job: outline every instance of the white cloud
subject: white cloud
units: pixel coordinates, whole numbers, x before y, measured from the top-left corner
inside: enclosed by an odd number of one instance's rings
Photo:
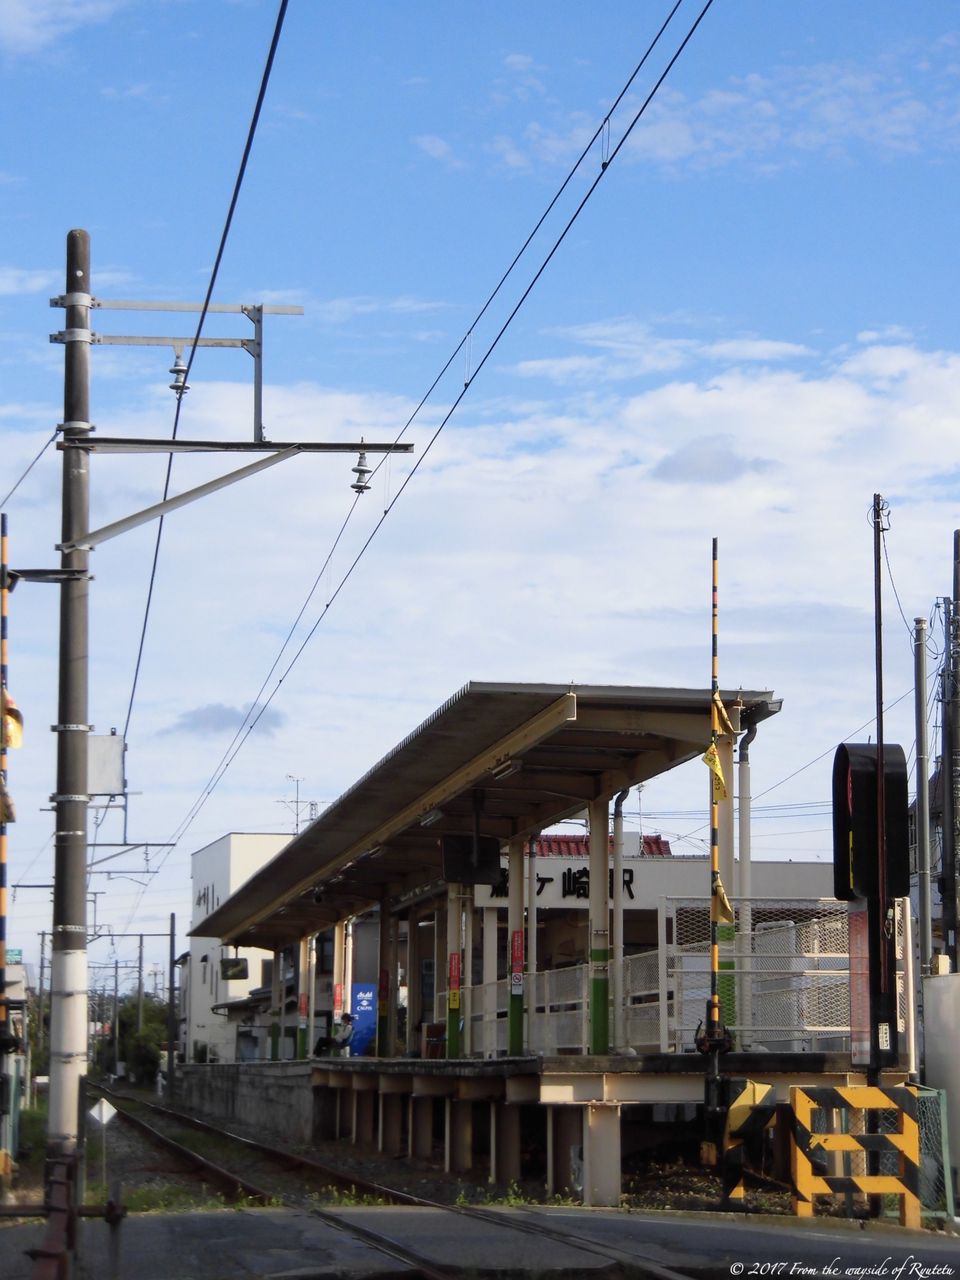
[[[598,355],[553,356],[519,362],[513,370],[522,377],[545,377],[562,384],[585,380],[614,382],[677,370],[702,362],[721,364],[758,363],[773,364],[812,356],[813,350],[802,344],[747,336],[713,341],[666,335],[633,320],[614,319],[554,330],[551,336],[603,353]]]
[[[5,0],[0,7],[0,48],[15,54],[27,54],[36,52],[82,26],[105,21],[127,4],[128,0]]]
[[[891,499],[890,558],[906,614],[925,615],[948,576],[959,483],[955,437],[960,407],[960,353],[876,345],[846,359],[808,356],[803,369],[732,359],[699,364],[702,336],[653,387],[622,384],[523,403],[467,399],[374,539],[271,705],[285,720],[268,739],[249,741],[190,834],[189,848],[230,828],[269,826],[287,772],[307,777],[302,795],[327,801],[338,795],[468,678],[707,686],[709,682],[710,540],[720,537],[721,683],[773,689],[786,700],[780,724],[764,725],[753,753],[756,793],[845,737],[872,715],[872,539],[866,513],[875,490]],[[225,728],[256,693],[314,579],[320,582],[293,640],[296,647],[319,616],[429,437],[435,419],[410,431],[418,452],[385,466],[358,505],[325,573],[321,567],[351,504],[352,456],[300,456],[168,518],[128,756],[138,832],[164,840],[217,763],[210,739],[191,731],[178,738],[175,772],[166,730],[183,714],[189,727]],[[91,717],[104,726],[123,718],[154,532],[146,528],[98,548],[91,598],[93,674]],[[304,383],[264,389],[273,438],[388,438],[410,412],[408,400]],[[55,598],[38,590],[18,592],[14,652],[18,701],[35,724],[55,723]],[[158,499],[166,460],[93,455],[93,520],[104,523]],[[50,449],[10,508],[18,563],[49,563],[60,461]],[[182,435],[236,438],[248,434],[249,385],[198,384],[187,399]],[[49,795],[49,735],[36,734],[18,755],[17,797],[22,814]],[[170,396],[160,384],[149,411],[121,406],[97,416],[102,434],[166,434]],[[912,655],[894,614],[885,675],[893,698],[912,686]],[[672,795],[690,806],[703,798],[703,769],[645,791],[645,807]],[[226,468],[222,459],[188,458],[175,461],[174,493]],[[631,351],[643,327],[623,317],[588,339]],[[890,741],[910,739],[910,700],[887,722]],[[829,761],[801,781],[805,799],[829,787]],[[647,328],[650,345],[675,340]]]
[[[696,96],[664,84],[623,147],[623,159],[656,164],[671,171],[710,169],[743,161],[762,171],[800,164],[811,151],[847,157],[866,150],[875,155],[952,153],[960,143],[960,114],[956,108],[949,49],[937,49],[924,75],[917,77],[909,52],[883,56],[862,65],[831,63],[776,67],[773,71],[735,77]],[[496,151],[511,158],[512,167],[568,164],[582,150],[596,123],[577,111],[564,120],[531,122],[520,137],[499,136]],[[641,103],[640,94],[626,98],[611,122],[614,147]]]
[[[530,155],[505,135],[497,135],[488,146],[488,150],[510,169],[523,170],[529,169],[531,165]]]
[[[464,168],[464,164],[455,154],[450,144],[444,139],[436,135],[420,135],[414,138],[415,145],[428,156],[452,169]]]
[[[908,329],[898,325],[886,325],[876,328],[859,332],[856,336],[856,342],[864,344],[874,344],[880,342],[913,341],[913,335]]]
[[[310,306],[310,314],[329,324],[340,324],[360,316],[387,314],[406,315],[436,312],[445,309],[447,304],[413,297],[381,298],[369,296],[358,296],[324,300]]]
[[[745,338],[720,341],[706,344],[700,349],[706,358],[722,361],[771,363],[803,357],[813,354],[812,350],[804,345],[774,340],[752,339]]]
[[[17,268],[0,266],[0,295],[17,295],[44,292],[54,289],[61,281],[62,271]]]

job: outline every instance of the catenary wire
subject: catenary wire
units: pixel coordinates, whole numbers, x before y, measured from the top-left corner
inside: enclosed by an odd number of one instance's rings
[[[667,16],[605,115],[604,119],[584,147],[559,187],[440,370],[395,437],[393,443],[398,443],[410,428],[463,348],[471,342],[474,330],[495,300],[584,161],[602,132],[609,127],[610,120],[658,44],[683,1],[676,0]],[[259,690],[199,798],[203,797],[239,737],[256,711],[264,691],[318,587],[333,554],[356,507],[355,499],[320,570],[282,644]],[[391,456],[388,452],[375,464],[371,477],[376,475],[382,466],[390,461]],[[139,671],[146,629],[146,615],[135,669]],[[124,733],[125,738],[129,726],[137,677],[136,673]],[[151,595],[159,545],[159,529],[149,587]],[[182,396],[178,395],[177,413],[174,429],[175,436]],[[609,161],[608,156],[604,161],[604,168]],[[147,611],[151,601],[148,594]]]
[[[211,787],[216,785],[215,780],[219,771],[240,737],[259,704],[260,700],[315,592],[320,583],[346,529],[360,496],[359,492],[350,507],[319,571],[271,666],[260,687],[254,700],[234,734],[201,794],[203,798]],[[193,809],[192,807],[184,821],[192,823]],[[177,834],[174,839],[182,838]]]
[[[471,349],[475,329],[501,291],[594,146],[598,138],[609,128],[612,117],[657,46],[684,0],[676,0],[667,16],[595,131],[584,147],[559,187],[499,280],[471,322],[460,340],[422,398],[395,437],[394,443],[399,442],[419,415],[440,382],[460,353],[466,347]],[[390,460],[390,454],[385,454],[374,466],[372,477]],[[465,374],[465,385],[469,385],[472,378],[468,364]],[[605,153],[602,164],[605,169],[611,157]]]
[[[831,747],[757,794],[753,799],[758,799],[783,785],[831,754],[837,747]],[[913,692],[912,688],[906,691],[891,702],[885,704],[883,710],[889,712]],[[843,742],[849,741],[875,722],[875,716],[844,737]],[[703,829],[703,824],[689,832],[689,836],[694,836],[696,832]]]
[[[261,113],[289,0],[281,0],[273,34],[261,82],[242,157],[214,263],[183,378],[183,386],[178,392],[171,438],[177,438],[183,399],[223,257]],[[158,522],[150,572],[145,606],[123,736],[127,737],[140,675],[146,635],[150,616],[165,517],[161,515]],[[173,453],[168,456],[162,501],[166,501],[169,494],[173,463]]]
[[[914,634],[914,629],[910,624],[905,614],[893,575],[885,531],[881,529],[881,539],[888,577],[897,604],[898,610],[912,642]]]
[[[0,508],[3,508],[29,474],[35,465],[39,462],[43,455],[56,438],[60,428],[57,428],[43,446],[26,468],[14,485],[0,501]]]
[[[267,709],[307,645],[352,575],[389,515],[426,459],[436,441],[491,356],[567,236],[602,179],[624,146],[677,61],[687,46],[713,4],[713,0],[706,0],[698,15],[636,112],[607,160],[600,169],[499,329],[486,348],[484,355],[443,417],[410,470],[339,581],[329,600],[299,647],[271,693],[251,720],[243,735],[219,769],[213,782],[195,802],[189,818],[180,824],[170,842],[172,847],[181,840]],[[158,871],[171,853],[168,848],[157,867]]]

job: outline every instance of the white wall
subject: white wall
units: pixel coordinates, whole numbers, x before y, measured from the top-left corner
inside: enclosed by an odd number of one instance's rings
[[[220,977],[220,958],[235,955],[234,947],[222,947],[217,938],[194,937],[190,939],[190,958],[185,1001],[185,1045],[187,1061],[194,1060],[194,1043],[204,1043],[219,1061],[234,1061],[236,1028],[229,1025],[226,1015],[211,1012],[214,1005],[243,998],[261,984],[261,961],[272,958],[272,952],[242,946],[235,954],[248,959],[248,979],[223,982]],[[290,841],[288,833],[255,834],[231,832],[192,854],[192,928],[209,915]]]
[[[704,857],[669,856],[658,857],[627,855],[624,859],[625,870],[633,871],[632,887],[633,898],[625,897],[625,909],[655,909],[661,896],[709,898],[710,892],[710,858]],[[752,862],[752,896],[782,899],[833,897],[833,862]],[[536,858],[535,874],[544,880],[536,902],[539,909],[587,910],[590,902],[586,896],[575,897],[563,883],[564,871],[583,872],[588,868],[589,858],[579,855],[555,855]],[[477,908],[492,906],[506,908],[506,897],[492,897],[490,886],[476,886],[474,900]]]
[[[957,1063],[960,1056],[960,973],[923,978],[923,996],[925,1044],[925,1082],[928,1086],[946,1091],[951,1165],[955,1171],[960,1165],[960,1085],[958,1079]]]

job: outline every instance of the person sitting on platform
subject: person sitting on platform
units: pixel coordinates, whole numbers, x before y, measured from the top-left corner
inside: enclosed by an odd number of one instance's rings
[[[353,1033],[353,1020],[351,1014],[345,1012],[342,1016],[342,1020],[339,1026],[335,1028],[332,1035],[321,1035],[314,1046],[313,1057],[319,1057],[334,1053],[342,1053],[349,1046]]]

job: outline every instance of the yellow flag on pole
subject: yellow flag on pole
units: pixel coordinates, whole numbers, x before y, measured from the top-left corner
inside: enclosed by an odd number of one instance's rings
[[[18,748],[22,746],[23,716],[5,688],[0,691],[2,711],[4,736],[4,744],[10,748]]]
[[[15,807],[11,798],[1,779],[0,781],[0,822],[5,823],[12,823],[16,821]]]
[[[734,911],[718,874],[714,886],[714,908],[716,919],[721,922],[731,924],[735,921]]]
[[[713,801],[717,802],[727,797],[727,790],[716,743],[712,743],[702,758],[703,762],[708,766],[713,776]]]
[[[713,703],[716,708],[720,727],[723,733],[728,735],[735,736],[735,731],[723,703],[718,691],[714,691],[712,698]]]

